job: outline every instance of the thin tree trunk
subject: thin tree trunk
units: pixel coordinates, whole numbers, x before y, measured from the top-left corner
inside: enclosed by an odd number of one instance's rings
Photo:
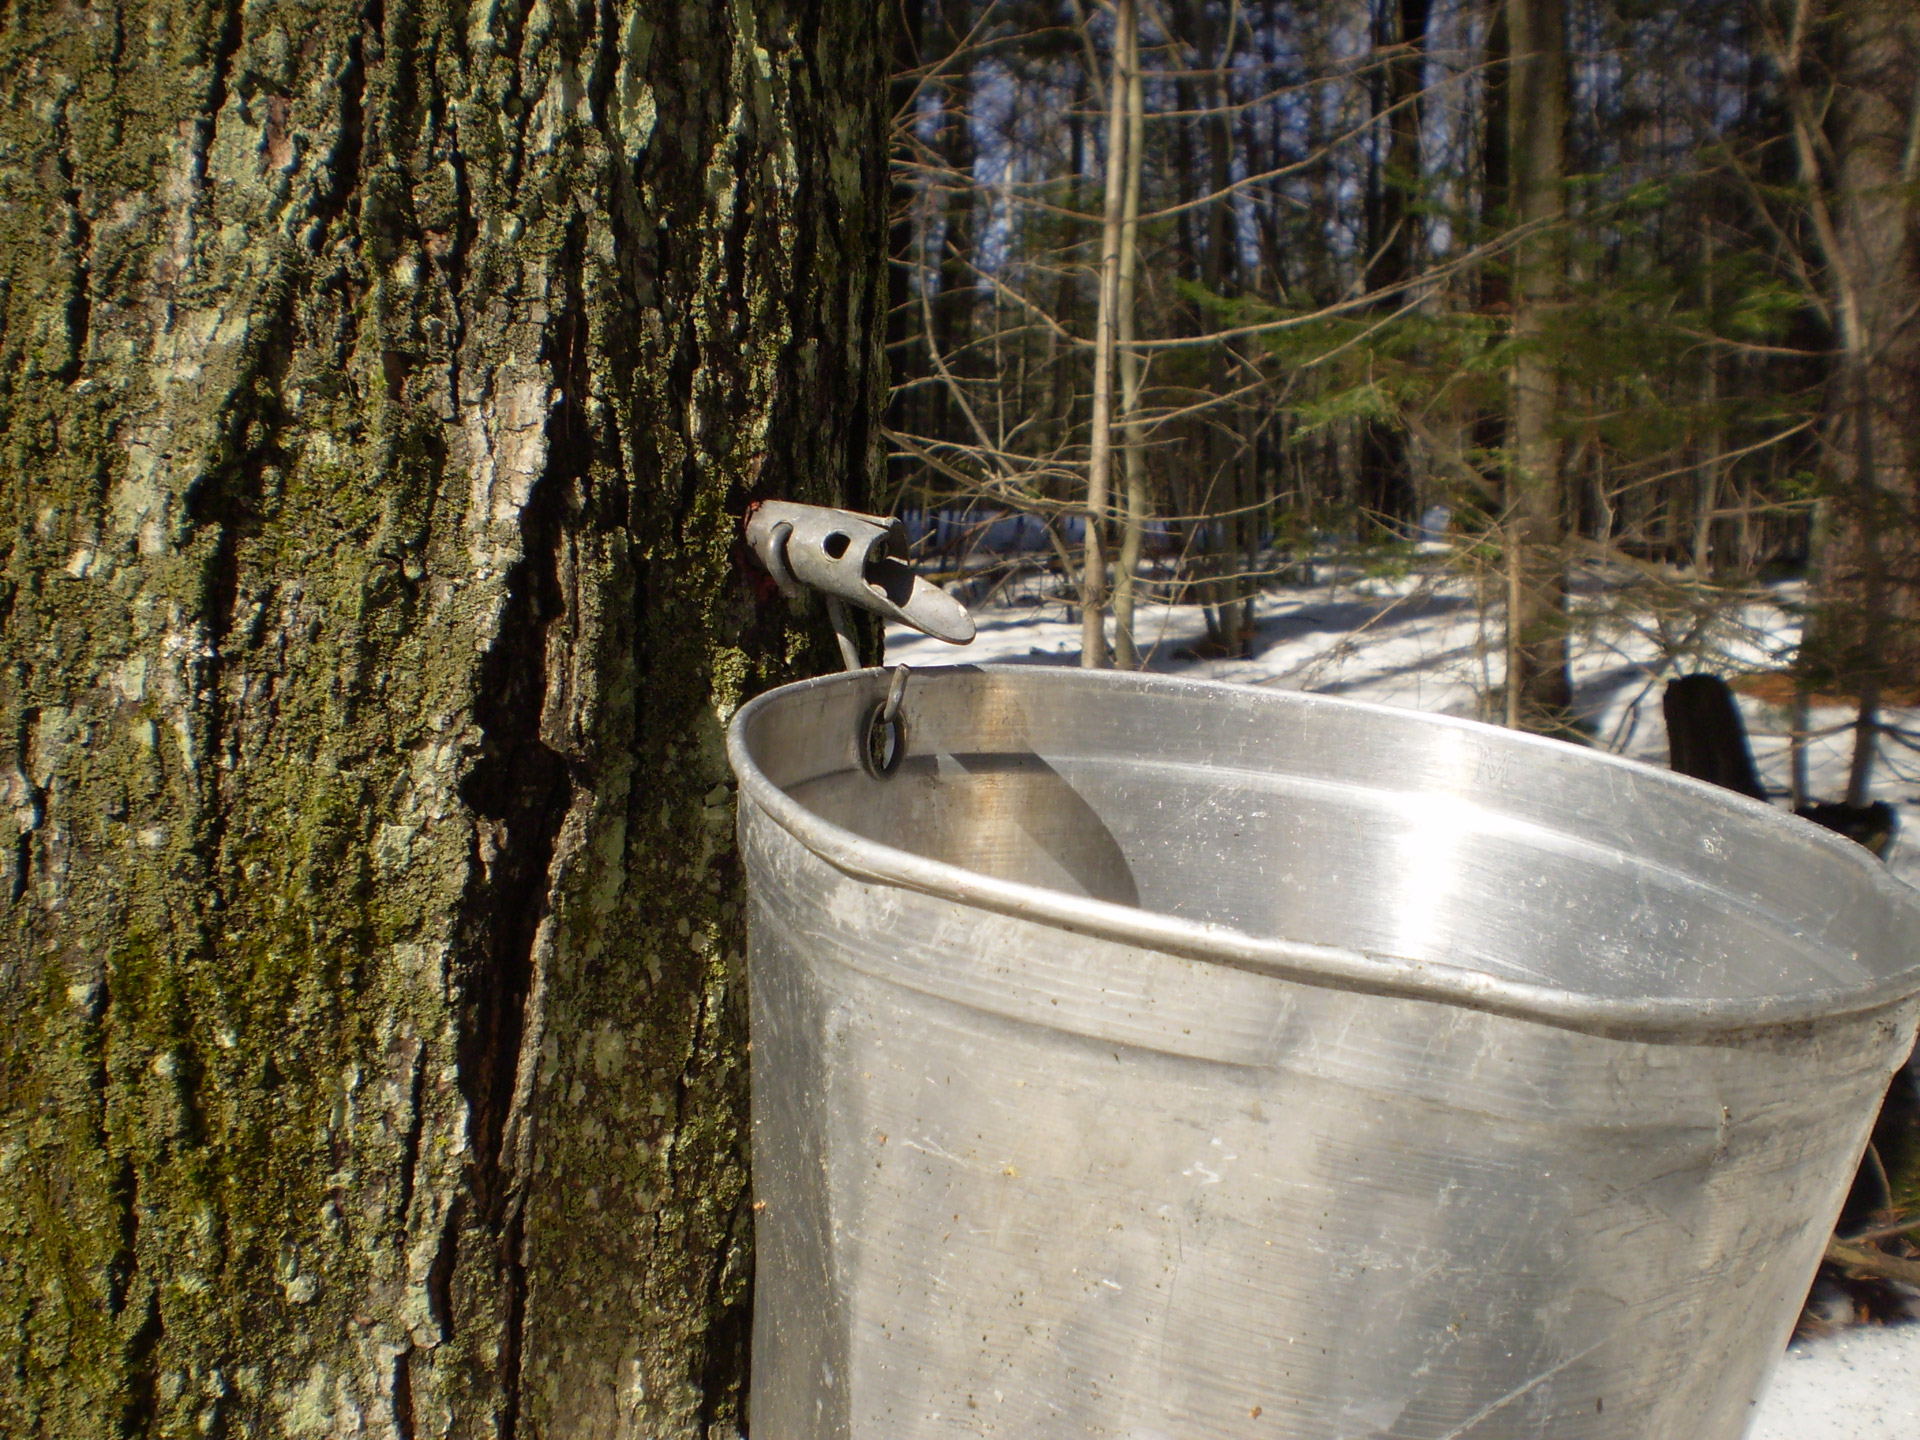
[[[1099,274],[1083,576],[1081,591],[1083,668],[1106,668],[1110,662],[1105,631],[1107,568],[1105,532],[1111,491],[1113,444],[1113,388],[1121,238],[1127,159],[1127,54],[1137,46],[1137,13],[1134,0],[1117,0],[1113,45],[1113,68],[1109,83],[1105,193]]]
[[[317,0],[303,7],[76,9],[16,4],[0,29],[0,674],[0,781],[16,831],[0,862],[0,1432],[10,1436],[712,1437],[738,1423],[747,1346],[751,1213],[746,1179],[742,903],[720,726],[747,693],[833,658],[823,623],[805,633],[735,565],[740,511],[761,494],[864,504],[881,471],[888,5],[424,8]]]
[[[1132,346],[1136,329],[1141,161],[1144,139],[1144,88],[1139,59],[1138,27],[1135,23],[1127,56],[1127,175],[1123,209],[1118,285],[1117,350],[1121,392],[1122,458],[1126,499],[1113,599],[1116,665],[1125,669],[1140,669],[1141,661],[1135,638],[1136,589],[1148,512],[1144,448],[1145,427],[1140,414],[1141,360]]]
[[[1715,571],[1713,539],[1725,445],[1724,429],[1713,418],[1719,406],[1718,357],[1708,356],[1704,364],[1701,385],[1702,408],[1709,417],[1708,428],[1701,442],[1696,471],[1696,510],[1691,558],[1694,575],[1701,580],[1712,580]]]
[[[1510,222],[1511,184],[1511,48],[1506,0],[1485,0],[1488,10],[1484,48],[1482,104],[1480,205],[1475,220],[1474,242],[1484,244],[1496,237]],[[1506,263],[1483,264],[1474,271],[1474,300],[1483,315],[1502,316],[1511,310],[1512,278]],[[1475,449],[1490,457],[1505,449],[1509,419],[1503,407],[1488,405],[1471,416],[1470,429]]]
[[[1385,57],[1373,83],[1375,115],[1384,119],[1389,139],[1383,162],[1372,165],[1366,289],[1390,292],[1381,304],[1390,311],[1408,302],[1402,288],[1412,278],[1416,261],[1412,202],[1419,195],[1422,179],[1420,107],[1430,0],[1375,0],[1374,48]],[[1380,528],[1388,535],[1399,533],[1397,524],[1413,517],[1416,508],[1407,435],[1397,422],[1371,417],[1362,424],[1360,460],[1364,495],[1361,529]],[[1370,154],[1379,160],[1376,140]]]
[[[1562,439],[1557,431],[1559,385],[1555,361],[1547,351],[1551,319],[1562,301],[1565,281],[1567,74],[1562,0],[1507,0],[1511,54],[1508,93],[1513,221],[1527,232],[1515,250],[1514,333],[1521,349],[1514,365],[1506,537],[1514,552],[1510,562],[1510,716],[1525,728],[1558,729],[1567,724],[1572,706],[1567,646]]]
[[[976,153],[972,129],[973,81],[971,56],[963,57],[942,86],[941,154],[947,173],[938,255],[930,267],[935,284],[930,342],[938,350],[945,368],[958,380],[980,370],[971,353],[979,295],[973,266],[976,260],[975,209],[980,196],[974,180]],[[944,384],[933,387],[930,408],[930,433],[935,440],[971,443],[975,439],[963,408]],[[967,40],[972,19],[969,0],[944,0],[945,22],[943,40],[946,55],[954,55]]]
[[[910,178],[912,172],[904,162],[910,152],[896,128],[892,149],[888,245],[889,263],[886,338],[890,372],[917,375],[928,369],[913,287],[916,253],[924,242],[918,231],[925,212],[921,199],[925,186]],[[910,126],[920,81],[917,73],[922,62],[924,0],[898,0],[899,23],[893,38],[892,79],[889,102],[895,127]],[[920,433],[924,391],[904,387],[890,395],[886,424],[896,432]],[[917,469],[924,476],[925,468],[905,455],[890,456],[887,497],[897,505],[903,501]],[[931,505],[924,506],[930,520]]]
[[[1881,697],[1888,681],[1920,672],[1920,450],[1911,423],[1920,403],[1920,209],[1912,195],[1920,173],[1920,16],[1900,0],[1845,0],[1828,11],[1811,0],[1796,0],[1778,58],[1787,84],[1796,152],[1830,286],[1830,309],[1842,356],[1834,384],[1828,461],[1834,483],[1826,524],[1817,533],[1815,607],[1803,658],[1811,677],[1854,691],[1859,705],[1846,800],[1866,804],[1878,738]],[[1826,51],[1819,32],[1832,28],[1833,74],[1817,75],[1809,54]],[[1831,120],[1819,114],[1812,86],[1836,95]]]
[[[1202,416],[1205,491],[1212,509],[1220,514],[1212,563],[1219,577],[1210,587],[1209,634],[1226,654],[1245,656],[1251,653],[1256,586],[1245,563],[1257,525],[1244,491],[1232,416],[1209,412]],[[1229,77],[1237,35],[1233,25],[1239,16],[1230,10],[1226,29],[1216,42],[1213,16],[1207,0],[1194,0],[1191,6],[1196,50],[1204,67],[1207,113],[1200,119],[1207,138],[1207,191],[1215,197],[1205,208],[1206,239],[1201,258],[1200,282],[1209,295],[1224,298],[1231,293],[1237,272],[1237,243],[1233,201],[1227,193],[1232,177],[1232,138]],[[1207,391],[1216,397],[1229,392],[1229,355],[1222,345],[1213,345],[1207,351]],[[1211,328],[1211,320],[1202,314],[1202,328]]]
[[[1076,75],[1068,121],[1069,143],[1069,171],[1065,208],[1068,213],[1061,219],[1062,259],[1054,288],[1051,316],[1064,331],[1073,332],[1077,324],[1080,287],[1074,256],[1086,226],[1078,217],[1083,198],[1086,125],[1082,117],[1091,78],[1081,69]],[[1076,422],[1076,408],[1082,359],[1078,348],[1062,344],[1050,327],[1047,340],[1050,370],[1047,403],[1051,423],[1045,448],[1056,449],[1068,443]]]
[[[1713,535],[1726,443],[1724,425],[1720,417],[1720,355],[1710,347],[1703,358],[1700,401],[1705,427],[1696,471],[1697,499],[1693,541],[1692,568],[1697,579],[1711,579],[1714,567]],[[1716,252],[1711,220],[1703,223],[1702,238],[1703,307],[1710,318],[1714,313],[1715,299],[1714,267]]]

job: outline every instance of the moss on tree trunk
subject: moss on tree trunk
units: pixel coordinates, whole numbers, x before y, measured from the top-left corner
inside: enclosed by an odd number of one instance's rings
[[[877,468],[885,184],[884,8],[854,0],[696,4],[27,4],[0,10],[0,791],[0,1345],[0,1431],[8,1435],[697,1436],[738,1418],[750,1269],[739,885],[721,723],[751,690],[831,663],[831,645],[742,575],[737,516],[759,494],[862,503]]]

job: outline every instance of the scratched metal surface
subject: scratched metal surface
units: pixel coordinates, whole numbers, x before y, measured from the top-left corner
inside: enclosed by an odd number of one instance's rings
[[[859,721],[887,684],[877,671],[790,686],[743,709],[731,734],[750,887],[758,1269],[751,1430],[756,1440],[985,1435],[1208,1438],[1737,1437],[1793,1322],[1887,1079],[1913,1042],[1920,942],[1914,896],[1860,852],[1784,815],[1642,767],[1468,723],[1233,686],[1022,667],[916,671],[905,698],[908,759],[891,779],[872,780],[855,761]]]

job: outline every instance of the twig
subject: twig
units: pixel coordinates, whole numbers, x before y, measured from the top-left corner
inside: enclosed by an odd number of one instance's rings
[[[1895,1280],[1912,1285],[1920,1285],[1920,1261],[1892,1256],[1835,1238],[1829,1240],[1825,1254],[1825,1260],[1842,1268],[1883,1279]]]
[[[1920,1229],[1920,1216],[1915,1216],[1890,1224],[1881,1226],[1853,1236],[1847,1237],[1845,1243],[1855,1243],[1880,1240],[1897,1236]]]

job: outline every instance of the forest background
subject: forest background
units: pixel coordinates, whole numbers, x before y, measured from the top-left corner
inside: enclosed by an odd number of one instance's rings
[[[1386,570],[1435,539],[1502,617],[1506,642],[1486,718],[1573,734],[1568,635],[1602,607],[1653,615],[1674,674],[1698,663],[1718,622],[1785,576],[1806,576],[1799,647],[1775,682],[1807,731],[1808,697],[1844,698],[1854,713],[1848,800],[1868,798],[1876,755],[1914,740],[1882,713],[1920,678],[1918,484],[1920,480],[1919,19],[1902,0],[1124,0],[901,0],[892,234],[892,499],[952,574],[1002,571],[976,554],[1018,514],[1046,550],[1083,627],[1082,664],[1139,664],[1134,611],[1144,598],[1200,605],[1215,654],[1247,652],[1260,588],[1334,549]]]

